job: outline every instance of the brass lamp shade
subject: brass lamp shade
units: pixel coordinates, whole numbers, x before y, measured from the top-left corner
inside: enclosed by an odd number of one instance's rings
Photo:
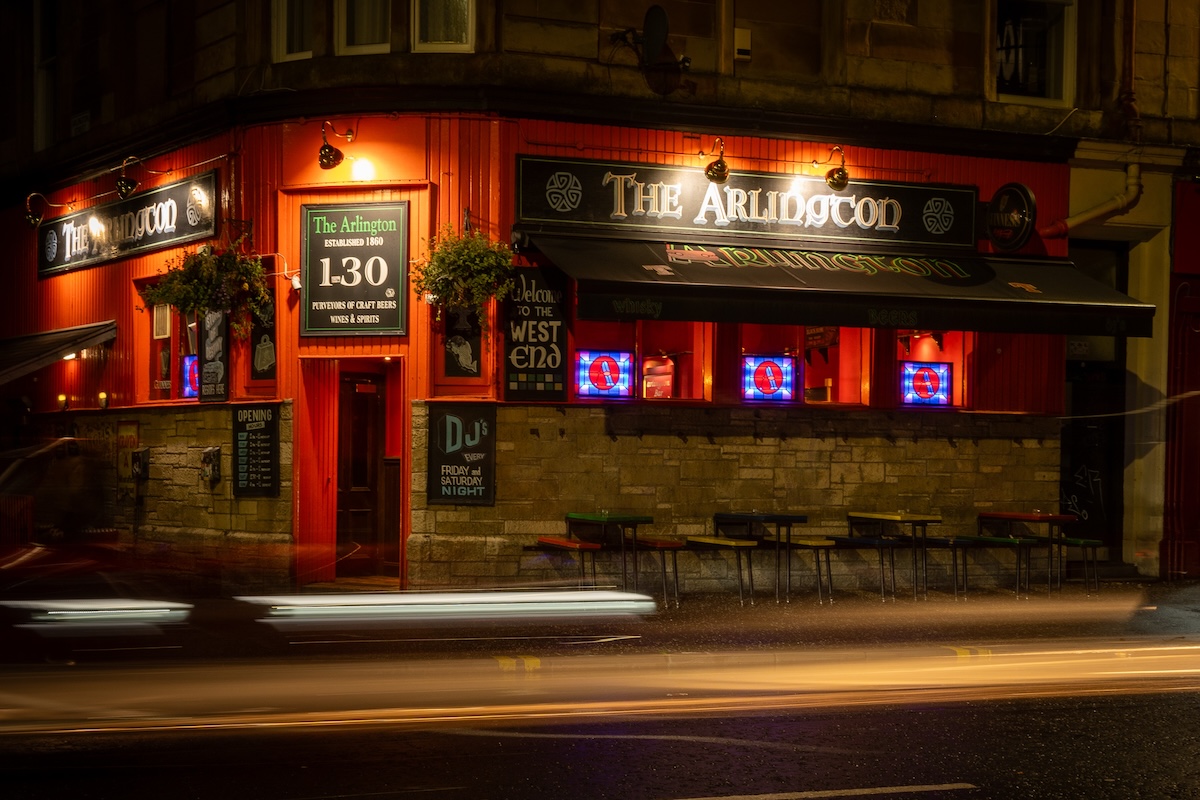
[[[730,174],[728,165],[723,158],[718,158],[706,167],[704,173],[708,180],[715,183],[722,184],[728,180]]]
[[[825,181],[829,187],[835,191],[840,191],[846,188],[848,184],[850,176],[844,166],[839,166],[828,171],[825,176]]]
[[[719,157],[707,165],[704,171],[705,177],[711,182],[719,184],[723,184],[728,180],[730,173],[729,167],[727,163],[724,159],[724,146],[723,139],[718,137],[715,144],[719,145]]]
[[[344,159],[344,155],[341,150],[329,144],[325,139],[323,133],[323,143],[319,151],[318,158],[319,166],[323,169],[331,169],[339,165]]]
[[[139,185],[138,181],[123,174],[116,179],[116,190],[119,198],[123,200],[132,195]]]

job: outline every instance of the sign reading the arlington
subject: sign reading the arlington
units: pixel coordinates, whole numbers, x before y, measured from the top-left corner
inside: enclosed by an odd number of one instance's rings
[[[211,237],[215,234],[215,208],[216,172],[211,171],[185,180],[43,223],[38,228],[38,273],[43,276],[76,269],[139,253]]]

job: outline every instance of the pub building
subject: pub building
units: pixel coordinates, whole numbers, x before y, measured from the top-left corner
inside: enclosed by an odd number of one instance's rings
[[[141,185],[114,198],[111,171],[90,175],[26,202],[31,225],[7,225],[19,265],[10,297],[39,308],[39,328],[9,343],[27,356],[6,365],[6,396],[23,398],[30,433],[69,436],[92,468],[99,503],[80,527],[112,531],[120,547],[228,590],[300,588],[368,574],[405,589],[573,582],[579,574],[570,556],[532,548],[539,536],[562,536],[569,512],[628,512],[654,518],[641,532],[679,538],[712,533],[715,512],[786,511],[808,515],[804,534],[845,534],[847,511],[905,510],[942,517],[939,533],[973,533],[979,512],[1085,508],[1092,497],[1063,492],[1064,474],[1085,464],[1066,432],[1080,408],[1121,409],[1121,387],[1069,393],[1069,354],[1118,350],[1153,333],[1155,306],[1117,291],[1110,271],[1068,261],[1071,168],[1066,156],[954,155],[765,136],[585,124],[480,114],[393,114],[249,125],[129,164]],[[237,241],[269,271],[275,307],[239,336],[221,315],[182,315],[170,306],[142,307],[139,290],[197,247],[227,248]],[[461,309],[440,309],[412,290],[412,267],[446,225],[513,245],[515,290],[481,320]],[[683,594],[733,590],[738,578],[730,553],[681,554],[678,573]],[[834,587],[876,586],[873,554],[847,550],[834,557]],[[1103,540],[1103,558],[1123,560],[1122,529],[1083,512],[1078,533]],[[1007,583],[1012,555],[982,554],[972,584]],[[948,584],[945,554],[932,553],[931,586]]]

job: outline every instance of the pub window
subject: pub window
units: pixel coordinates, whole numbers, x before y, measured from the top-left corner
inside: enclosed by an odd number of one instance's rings
[[[703,322],[646,321],[639,323],[638,332],[641,396],[646,399],[682,399],[695,400],[706,399],[705,368],[710,326]]]
[[[313,53],[313,0],[273,0],[272,19],[273,56],[275,63],[312,58]]]
[[[866,329],[834,326],[809,326],[804,329],[804,399],[806,403],[862,404],[865,378],[869,370],[871,337]]]
[[[637,351],[638,323],[576,320],[575,327],[574,350],[568,372],[575,399],[584,401],[599,400],[626,400],[640,397],[640,363]]]
[[[1075,89],[1076,9],[1072,0],[997,0],[996,33],[996,91],[1001,100],[1066,104],[1072,102]]]
[[[336,54],[341,55],[353,55],[390,52],[390,0],[337,0],[335,21],[336,43]]]
[[[960,331],[914,330],[897,331],[897,364],[900,395],[898,399],[900,406],[908,408],[960,408],[968,406],[966,365],[968,361],[967,352],[971,349],[969,337]]]
[[[476,0],[415,0],[412,4],[412,52],[475,52],[475,28]]]

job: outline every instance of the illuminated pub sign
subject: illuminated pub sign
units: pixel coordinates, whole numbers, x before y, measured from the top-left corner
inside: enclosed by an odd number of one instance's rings
[[[734,172],[723,185],[708,181],[699,167],[694,168],[518,156],[518,221],[528,233],[545,226],[570,226],[571,233],[631,232],[685,234],[689,240],[699,240],[705,233],[724,238],[802,239],[810,246],[850,242],[971,250],[976,248],[976,213],[978,194],[975,187],[934,184],[903,184],[854,179],[847,188],[835,192],[819,176]]]
[[[795,399],[796,375],[795,359],[790,356],[744,356],[742,367],[742,399],[750,401],[768,401],[785,402]]]
[[[952,404],[951,387],[952,365],[947,362],[907,362],[901,362],[901,402],[905,405],[940,406],[948,406]]]
[[[407,202],[371,204],[305,205],[302,209],[303,224],[302,305],[301,335],[374,335],[406,333],[407,227]]]
[[[136,194],[126,199],[92,207],[74,214],[41,223],[38,227],[38,272],[40,276],[68,271],[132,255],[211,237],[215,234],[216,171],[211,171],[185,180]]]

